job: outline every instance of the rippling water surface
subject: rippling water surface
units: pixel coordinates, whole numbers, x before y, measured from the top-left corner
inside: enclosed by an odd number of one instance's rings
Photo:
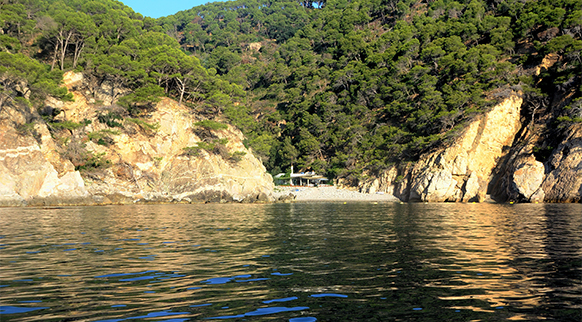
[[[268,320],[299,322],[314,321],[485,321],[518,320],[582,321],[582,205],[407,204],[327,203],[249,205],[227,204],[199,205],[165,205],[53,208],[0,208],[0,321],[187,321],[210,320],[251,321]]]

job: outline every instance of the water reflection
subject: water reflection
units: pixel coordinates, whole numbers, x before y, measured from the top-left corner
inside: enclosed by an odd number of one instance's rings
[[[399,204],[381,205],[372,214],[368,205],[313,205],[291,205],[289,222],[274,222],[281,234],[291,236],[290,256],[304,253],[309,256],[292,257],[293,262],[302,261],[300,266],[305,276],[305,285],[294,285],[294,291],[353,293],[363,299],[390,302],[382,305],[386,310],[386,318],[412,318],[406,310],[413,307],[424,313],[423,318],[450,316],[462,320],[469,318],[530,320],[557,317],[578,320],[580,313],[581,273],[580,253],[582,242],[577,232],[581,232],[580,205],[535,205]],[[563,265],[560,272],[547,265],[560,264],[560,257],[565,258],[570,265]],[[370,308],[369,318],[378,317],[377,305]],[[549,246],[557,237],[560,241],[560,247]],[[288,233],[287,226],[293,226],[294,232]],[[567,285],[555,285],[562,280]],[[360,308],[360,313],[366,314],[365,309]],[[342,306],[333,309],[342,311]]]
[[[581,309],[582,205],[407,204],[317,203],[312,204],[238,205],[156,205],[97,207],[0,209],[0,321],[43,321],[71,319],[110,321],[140,320],[186,321],[206,319],[311,321],[470,320],[579,320]]]

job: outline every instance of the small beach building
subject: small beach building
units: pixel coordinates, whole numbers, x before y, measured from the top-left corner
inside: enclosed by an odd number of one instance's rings
[[[312,171],[308,172],[304,172],[296,173],[293,172],[293,166],[291,166],[291,171],[289,175],[287,175],[284,173],[277,174],[274,178],[276,184],[281,185],[304,186],[317,186],[325,183],[329,180],[325,176],[319,175]]]

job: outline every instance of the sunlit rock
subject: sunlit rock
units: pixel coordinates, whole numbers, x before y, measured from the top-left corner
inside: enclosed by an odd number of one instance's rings
[[[463,132],[451,145],[443,147],[433,152],[421,156],[415,164],[389,168],[376,177],[370,179],[372,185],[365,180],[359,184],[361,191],[376,186],[378,191],[391,192],[401,200],[442,202],[443,201],[481,201],[485,199],[489,182],[499,159],[504,156],[508,147],[512,145],[514,137],[521,126],[520,115],[522,100],[520,95],[516,93],[500,103],[468,125]],[[377,179],[379,183],[372,183]]]
[[[543,201],[545,195],[542,189],[540,189],[542,183],[545,177],[545,169],[543,164],[531,156],[531,157],[524,160],[517,165],[513,174],[512,188],[519,193],[519,197],[527,200],[528,201]]]
[[[51,199],[60,204],[76,203],[77,199],[88,197],[88,193],[80,175],[68,161],[63,159],[45,146],[47,138],[41,138],[40,143],[35,140],[31,134],[19,133],[14,127],[14,123],[4,119],[0,123],[0,205],[7,206],[35,204],[41,199]],[[53,163],[58,164],[61,171],[57,171]]]
[[[34,112],[4,106],[0,112],[0,206],[74,204],[122,204],[140,202],[267,202],[274,201],[272,179],[261,162],[243,144],[244,137],[240,131],[231,126],[211,131],[211,139],[221,141],[219,152],[196,148],[204,138],[198,137],[193,124],[202,119],[191,109],[180,105],[168,98],[163,99],[136,123],[125,120],[122,127],[110,127],[98,120],[98,116],[113,111],[124,113],[123,109],[114,106],[104,109],[103,105],[90,105],[83,93],[83,82],[81,74],[65,73],[65,83],[73,93],[75,100],[71,102],[46,101],[47,108],[58,112],[53,122],[71,122],[84,125],[80,128],[64,129],[52,133]],[[74,168],[84,166],[89,157],[101,161],[102,165],[79,172]],[[89,137],[91,133],[105,133],[108,141],[104,142]],[[188,148],[194,148],[195,153],[188,153]],[[146,122],[151,128],[143,126]]]

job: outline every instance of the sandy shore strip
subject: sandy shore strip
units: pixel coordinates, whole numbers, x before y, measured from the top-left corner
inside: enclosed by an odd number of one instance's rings
[[[306,187],[302,186],[298,187],[294,186],[293,187],[285,186],[276,186],[274,190],[274,194],[277,199],[281,196],[285,196],[291,193],[296,196],[294,202],[309,201],[339,201],[337,202],[346,201],[361,201],[384,202],[400,202],[400,200],[392,195],[380,193],[372,194],[362,193],[355,191],[342,189],[338,189],[334,186]]]

